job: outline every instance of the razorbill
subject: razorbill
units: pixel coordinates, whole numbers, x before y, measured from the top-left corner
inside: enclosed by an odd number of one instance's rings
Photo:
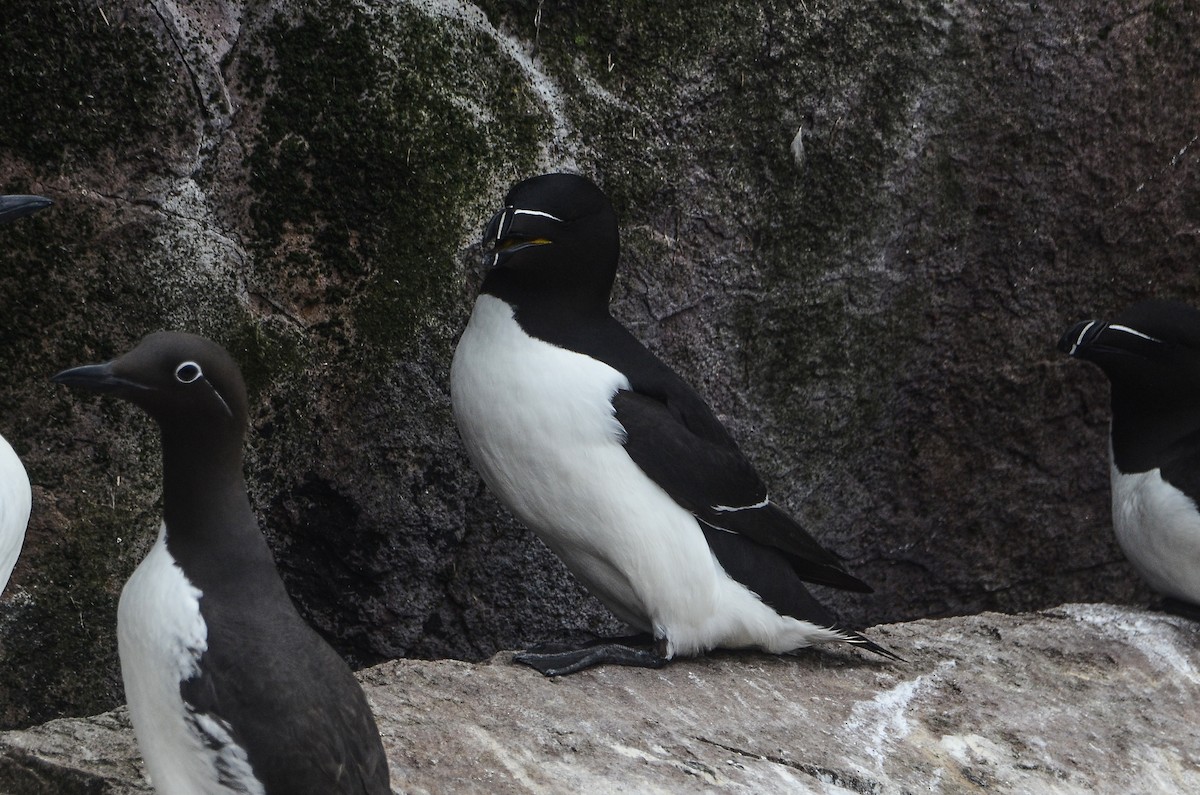
[[[1076,324],[1060,339],[1059,348],[1068,355],[1096,363],[1111,383],[1110,459],[1113,524],[1119,545],[1136,570],[1157,591],[1190,607],[1189,613],[1200,611],[1200,408],[1200,311],[1181,303],[1154,299],[1133,305],[1112,321],[1090,320]]]
[[[155,544],[123,588],[118,609],[118,647],[131,720],[152,782],[160,793],[258,793],[266,795],[390,793],[387,763],[376,725],[363,692],[345,662],[299,616],[285,590],[250,506],[242,470],[242,445],[248,422],[246,393],[238,367],[221,346],[195,335],[165,332],[150,335],[129,352],[111,362],[68,369],[52,377],[58,383],[116,395],[144,409],[159,425],[162,438],[164,519]]]
[[[26,472],[18,456],[6,439],[0,436],[0,592],[5,588],[21,551],[32,505],[31,486]],[[49,206],[53,202],[40,196],[18,195],[0,195],[0,223],[9,222]]]
[[[842,626],[807,592],[802,580],[863,592],[871,591],[769,498],[763,482],[702,398],[610,315],[608,307],[618,261],[618,227],[608,198],[589,180],[573,174],[547,174],[517,184],[484,233],[486,277],[451,364],[452,408],[468,453],[491,490],[561,558],[572,573],[617,616],[653,641],[645,648],[612,641],[589,647],[526,652],[515,658],[548,675],[568,674],[602,662],[659,667],[677,655],[696,655],[715,648],[753,648],[781,654],[826,641],[842,640],[890,657],[895,655]]]

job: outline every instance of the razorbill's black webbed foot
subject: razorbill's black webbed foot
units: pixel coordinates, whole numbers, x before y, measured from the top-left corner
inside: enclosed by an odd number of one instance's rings
[[[540,653],[528,651],[515,654],[513,661],[528,665],[548,677],[568,675],[599,665],[607,664],[658,669],[666,665],[670,659],[660,654],[657,648],[637,648],[612,642],[569,650],[547,653]]]

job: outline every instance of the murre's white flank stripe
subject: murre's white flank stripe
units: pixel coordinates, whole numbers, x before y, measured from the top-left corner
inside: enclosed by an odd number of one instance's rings
[[[1068,355],[1074,356],[1083,338],[1087,332],[1097,321],[1093,320],[1088,323],[1081,331],[1074,343]]]
[[[1146,340],[1154,342],[1162,342],[1159,339],[1124,325],[1112,324],[1107,327],[1107,329],[1127,333]]]
[[[233,741],[228,726],[215,717],[191,712],[181,697],[180,683],[199,673],[199,661],[207,648],[207,627],[198,607],[203,594],[190,583],[166,547],[167,528],[164,522],[154,546],[124,586],[118,608],[118,649],[130,715],[151,781],[159,792],[180,795],[263,795],[264,789],[254,776],[244,750]]]
[[[750,505],[734,507],[722,505],[716,505],[712,506],[712,510],[719,512],[734,512],[748,510],[759,509],[765,507],[770,503],[769,496],[757,503]]]
[[[31,508],[31,490],[28,476],[18,456],[6,440],[0,437],[0,592],[5,587],[21,551]]]

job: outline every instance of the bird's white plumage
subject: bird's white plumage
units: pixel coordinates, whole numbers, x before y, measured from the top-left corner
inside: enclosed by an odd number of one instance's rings
[[[717,647],[754,647],[779,654],[819,642],[844,639],[840,633],[778,614],[726,574],[712,554],[694,516],[643,473],[623,449],[623,429],[614,416],[611,400],[617,390],[630,387],[624,375],[596,359],[543,342],[523,332],[508,303],[486,294],[479,297],[454,356],[451,373],[452,405],[467,451],[488,485],[565,563],[574,574],[623,621],[668,641],[667,655],[693,654]]]
[[[1152,588],[1164,594],[1195,604],[1200,604],[1200,518],[1195,501],[1163,479],[1158,468],[1142,473],[1123,474],[1114,464],[1111,471],[1113,518],[1116,537],[1126,556]]]
[[[200,611],[201,592],[190,583],[166,546],[167,527],[164,523],[151,550],[124,586],[118,608],[118,646],[123,680],[132,723],[152,783],[160,793],[175,795],[261,795],[264,790],[253,774],[244,750],[233,741],[228,726],[213,716],[191,712],[181,697],[180,683],[199,672],[199,661],[207,647],[207,629]]]
[[[0,437],[0,592],[6,586],[21,551],[32,504],[31,489],[27,474],[18,456],[6,440]]]

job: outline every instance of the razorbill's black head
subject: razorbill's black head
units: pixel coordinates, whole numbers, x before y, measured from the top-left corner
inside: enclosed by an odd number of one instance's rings
[[[240,372],[224,348],[195,335],[169,332],[150,335],[130,352],[108,363],[73,368],[54,375],[55,382],[119,396],[141,407],[157,421],[162,431],[164,520],[156,543],[123,588],[118,611],[118,638],[122,672],[132,722],[152,780],[159,792],[325,793],[334,792],[390,793],[386,759],[365,695],[345,663],[298,615],[284,588],[250,506],[241,469],[241,444],[247,424],[247,400]]]
[[[32,494],[27,474],[18,456],[6,439],[0,436],[0,592],[5,588],[21,551],[32,506]],[[0,223],[10,222],[50,205],[51,201],[38,196],[0,195]]]
[[[52,201],[44,197],[33,195],[0,195],[0,223],[6,223],[31,214],[52,205]]]
[[[1077,323],[1060,339],[1059,349],[1071,356],[1096,363],[1110,379],[1113,411],[1113,453],[1122,472],[1142,472],[1161,465],[1179,444],[1200,430],[1200,312],[1182,303],[1154,299],[1131,306],[1112,321],[1092,320]]]
[[[1112,415],[1111,433],[1113,517],[1117,538],[1127,556],[1152,587],[1170,597],[1200,606],[1200,468],[1200,312],[1179,302],[1152,300],[1132,305],[1112,321],[1090,320],[1076,324],[1060,339],[1059,348],[1068,355],[1096,363],[1110,379]]]
[[[585,177],[548,173],[513,187],[484,232],[490,269],[453,359],[451,384],[453,410],[468,453],[490,487],[617,616],[654,640],[647,650],[610,642],[593,648],[526,654],[518,658],[549,674],[569,673],[600,662],[658,666],[677,654],[691,655],[718,647],[751,647],[779,653],[838,639],[893,657],[859,634],[841,627],[804,587],[805,581],[864,591],[869,590],[768,497],[765,485],[701,397],[612,318],[607,309],[619,254],[615,214],[605,195]]]
[[[609,199],[590,181],[577,175],[560,173],[531,178],[514,187],[505,198],[504,207],[495,214],[484,230],[485,265],[491,269],[485,281],[484,291],[519,293],[524,289],[552,295],[576,311],[605,310],[615,277],[619,248],[616,217]]]

